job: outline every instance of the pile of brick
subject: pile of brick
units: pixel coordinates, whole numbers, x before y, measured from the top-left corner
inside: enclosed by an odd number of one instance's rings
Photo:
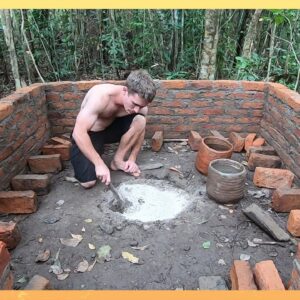
[[[35,212],[38,207],[38,196],[48,194],[50,190],[51,174],[60,172],[63,168],[63,161],[70,159],[70,155],[71,141],[65,136],[61,137],[53,137],[41,150],[42,154],[29,157],[27,161],[29,169],[31,173],[25,174],[20,174],[12,178],[11,183],[12,191],[0,191],[0,213],[7,214],[26,214]],[[12,289],[14,281],[10,266],[10,255],[8,250],[14,249],[21,240],[21,235],[16,223],[12,221],[8,222],[0,222],[0,289]],[[29,283],[26,289],[49,289],[50,287],[48,280],[36,274]]]

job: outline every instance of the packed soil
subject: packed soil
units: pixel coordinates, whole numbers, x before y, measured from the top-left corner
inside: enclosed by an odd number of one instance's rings
[[[229,271],[234,260],[248,259],[252,266],[263,260],[273,260],[285,285],[289,281],[295,247],[291,242],[280,243],[273,245],[260,245],[253,247],[252,240],[257,238],[267,241],[275,241],[243,214],[242,209],[254,202],[267,211],[282,228],[286,228],[287,214],[278,214],[270,209],[272,191],[255,187],[252,182],[253,172],[247,171],[247,182],[245,188],[245,197],[237,205],[221,205],[208,198],[206,191],[206,177],[195,169],[196,152],[191,151],[186,143],[165,143],[160,152],[154,153],[146,143],[139,156],[138,164],[163,163],[163,168],[143,171],[139,179],[135,179],[131,176],[119,171],[112,171],[112,181],[117,188],[121,183],[146,182],[183,189],[190,197],[188,206],[175,218],[163,221],[146,222],[126,220],[120,212],[112,210],[111,204],[114,197],[111,191],[101,183],[88,190],[83,189],[78,183],[70,181],[69,177],[73,177],[73,170],[70,162],[66,162],[64,170],[53,176],[50,194],[39,196],[39,207],[37,212],[29,215],[13,215],[3,216],[1,220],[17,220],[22,236],[21,242],[12,252],[12,264],[15,276],[15,289],[23,289],[31,278],[37,273],[49,279],[53,289],[136,290],[180,289],[195,290],[199,288],[198,280],[200,276],[218,275],[223,277],[230,289]],[[67,239],[72,238],[71,234],[83,236],[81,242],[75,247],[64,245],[61,238]],[[36,262],[37,254],[50,249],[50,258],[44,262]],[[109,244],[111,250],[95,262],[99,248]],[[114,147],[109,147],[103,157],[108,164],[113,157]],[[245,160],[244,154],[233,154],[232,159],[241,162]],[[123,257],[125,251],[131,254],[136,258],[131,258],[132,262]],[[87,262],[91,270],[86,270]],[[255,197],[254,191],[259,192]],[[54,274],[64,272],[60,275]]]

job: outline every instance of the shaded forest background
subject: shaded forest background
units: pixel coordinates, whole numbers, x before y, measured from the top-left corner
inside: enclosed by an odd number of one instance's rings
[[[294,10],[0,10],[0,98],[16,88],[38,82],[92,79],[124,79],[131,70],[139,68],[147,69],[155,79],[223,79],[280,82],[299,92],[300,62],[300,10]]]

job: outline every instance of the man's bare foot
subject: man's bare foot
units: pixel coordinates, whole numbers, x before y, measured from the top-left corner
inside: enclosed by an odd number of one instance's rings
[[[110,167],[113,170],[121,170],[128,174],[133,176],[136,177],[140,176],[141,173],[136,163],[132,161],[120,161],[112,160]]]

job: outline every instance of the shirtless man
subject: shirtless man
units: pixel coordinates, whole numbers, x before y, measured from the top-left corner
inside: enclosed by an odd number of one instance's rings
[[[111,182],[110,170],[104,162],[101,157],[104,151],[104,144],[119,142],[119,146],[111,163],[110,168],[113,170],[121,170],[135,176],[140,176],[140,170],[136,162],[137,156],[141,148],[144,139],[146,120],[148,109],[147,105],[152,101],[156,93],[156,87],[150,75],[144,70],[138,70],[130,73],[126,81],[126,86],[119,85],[107,84],[97,85],[91,88],[86,95],[82,103],[80,112],[78,114],[72,136],[71,162],[75,172],[75,177],[81,184],[85,188],[89,188],[95,185],[98,178],[103,183],[107,185]]]

